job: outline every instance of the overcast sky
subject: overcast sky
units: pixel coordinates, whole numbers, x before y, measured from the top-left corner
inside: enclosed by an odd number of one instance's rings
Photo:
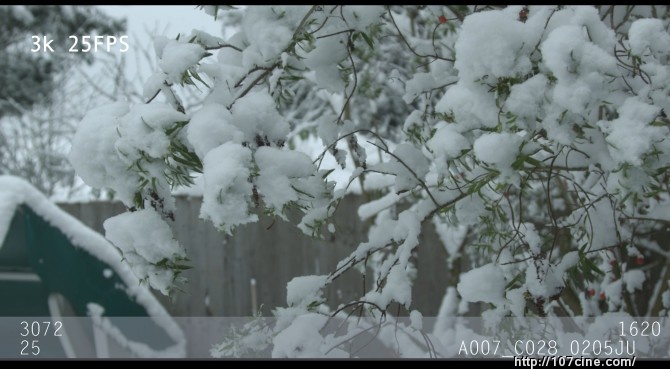
[[[100,9],[110,16],[127,19],[127,32],[130,49],[126,55],[129,61],[140,60],[144,65],[139,66],[142,77],[147,78],[153,70],[151,66],[144,64],[144,59],[136,57],[137,48],[151,46],[151,38],[157,34],[161,34],[173,39],[178,33],[190,34],[193,29],[198,29],[216,36],[222,36],[222,24],[220,20],[216,21],[202,10],[193,5],[169,6],[165,5],[155,6],[127,6],[99,6]],[[127,76],[131,78],[136,75],[137,62],[130,62],[128,65]]]
[[[151,31],[158,30],[160,31],[167,30],[167,36],[175,37],[178,32],[188,33],[195,28],[217,35],[221,35],[221,23],[216,21],[202,10],[198,9],[194,5],[171,6],[162,5],[160,6],[98,6],[106,13],[115,17],[126,17],[128,20],[128,30],[129,35],[138,34],[138,36],[146,34],[145,29]]]

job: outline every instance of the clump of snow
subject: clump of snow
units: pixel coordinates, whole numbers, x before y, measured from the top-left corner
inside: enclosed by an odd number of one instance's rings
[[[410,313],[410,319],[411,325],[414,329],[418,330],[422,330],[423,328],[423,315],[417,310],[412,310]]]
[[[197,64],[205,54],[205,50],[201,45],[193,43],[186,43],[173,40],[169,40],[162,48],[158,65],[166,75],[168,83],[181,83],[183,74],[190,68]]]
[[[536,229],[534,224],[532,223],[525,222],[519,227],[519,231],[530,249],[531,253],[534,255],[539,255],[541,250],[541,239]]]
[[[610,82],[611,78],[606,76],[617,74],[617,61],[612,52],[616,41],[614,32],[599,21],[598,15],[595,9],[580,9],[575,11],[574,18],[570,24],[564,24],[552,30],[540,47],[544,64],[557,79],[552,95],[553,99],[553,104],[556,109],[565,110],[580,115],[588,115],[589,110],[597,108],[597,104],[608,98],[611,90],[615,88]]]
[[[165,104],[156,103],[135,105],[131,108],[125,103],[115,103],[91,110],[80,123],[72,143],[69,159],[75,170],[85,183],[95,188],[110,188],[127,207],[134,206],[135,195],[141,187],[140,182],[151,180],[159,197],[167,200],[164,205],[168,209],[172,209],[174,204],[170,195],[170,187],[165,176],[167,168],[166,158],[170,155],[170,146],[173,139],[167,132],[178,128],[178,124],[183,124],[188,121],[188,117]]]
[[[329,145],[333,143],[337,140],[338,136],[341,126],[336,123],[337,116],[333,114],[327,114],[317,119],[318,121],[317,134],[322,141],[324,146]]]
[[[670,290],[666,290],[662,295],[662,301],[663,307],[669,311],[670,311]],[[670,281],[667,282],[670,283]]]
[[[167,261],[173,261],[186,258],[186,253],[183,247],[175,240],[168,224],[152,209],[144,209],[134,212],[127,212],[107,219],[103,224],[106,234],[106,238],[122,251],[124,257],[140,280],[147,280],[152,287],[167,295],[175,279],[174,271],[161,265]]]
[[[208,152],[204,159],[203,166],[203,201],[199,217],[211,221],[218,228],[228,233],[236,226],[257,221],[257,214],[250,214],[248,206],[253,188],[249,181],[251,158],[251,150],[238,144],[227,142]]]
[[[639,19],[632,23],[628,32],[628,38],[630,46],[630,51],[635,55],[643,55],[648,50],[659,60],[670,52],[670,35],[665,28],[661,19],[645,18],[647,19]]]
[[[410,190],[417,186],[429,171],[429,162],[422,152],[412,145],[405,143],[397,146],[393,153],[395,156],[393,161],[378,164],[372,167],[375,170],[385,173],[395,174],[395,192],[399,193]]]
[[[118,136],[117,127],[121,119],[129,110],[128,103],[118,102],[113,104],[106,105],[93,109],[87,113],[80,123],[73,139],[71,150],[68,157],[77,174],[89,185],[95,188],[110,188],[115,191],[117,197],[127,205],[132,204],[134,194],[138,186],[140,179],[136,173],[127,170],[128,165],[119,158],[115,145]]]
[[[560,273],[564,273],[569,269],[575,266],[579,261],[579,253],[576,251],[572,251],[565,254],[558,265],[557,269]]]
[[[656,117],[660,111],[660,107],[650,105],[641,101],[636,97],[630,97],[625,100],[622,106],[618,109],[619,117],[611,122],[599,122],[599,126],[608,134],[606,140],[611,144],[609,148],[612,158],[619,163],[626,162],[638,166],[642,164],[642,156],[650,150],[651,146],[655,141],[660,140],[667,136],[670,131],[665,127],[657,127],[649,125]]]
[[[382,197],[364,204],[358,207],[358,215],[361,220],[365,220],[375,215],[381,211],[390,207],[397,203],[401,199],[407,196],[407,193],[401,194],[399,195],[393,192],[389,192],[389,193]]]
[[[336,66],[348,56],[346,45],[347,39],[345,34],[340,36],[323,38],[316,40],[315,48],[305,55],[303,63],[314,72],[314,78],[317,86],[326,90],[334,93],[342,91],[345,85]]]
[[[459,77],[467,81],[474,81],[486,75],[496,78],[501,77],[527,74],[531,69],[530,59],[522,49],[533,46],[525,44],[524,29],[524,23],[517,21],[518,15],[503,11],[489,11],[472,14],[465,19],[460,30],[460,36],[455,45],[455,49],[457,57],[454,66],[459,72]]]
[[[641,290],[646,277],[643,271],[639,269],[634,269],[625,272],[623,276],[624,284],[625,282],[626,290],[630,293],[634,293],[635,289]]]
[[[505,107],[512,113],[525,119],[530,122],[534,122],[534,118],[539,115],[541,106],[544,101],[548,80],[544,74],[538,74],[519,84],[513,85],[510,89],[510,93],[505,103]]]
[[[463,245],[468,232],[468,226],[461,224],[457,226],[453,226],[437,217],[433,217],[433,223],[437,234],[447,253],[447,263],[450,268],[452,266],[454,261],[461,256],[461,246]]]
[[[608,219],[612,214],[613,209],[609,201],[600,201],[595,204],[590,214],[593,231],[590,235],[591,239],[591,249],[595,250],[616,244],[618,241],[616,233],[611,231],[611,224]]]
[[[458,296],[457,289],[452,286],[447,287],[447,288],[441,303],[432,333],[435,335],[441,334],[454,325],[454,318],[457,314],[460,301]]]
[[[292,201],[298,201],[299,191],[306,193],[313,192],[308,189],[299,189],[305,185],[305,182],[300,180],[313,174],[317,170],[309,157],[305,154],[297,151],[283,150],[267,146],[257,148],[254,157],[255,161],[259,169],[259,175],[256,181],[259,191],[262,195],[267,207],[274,210],[285,219],[285,215],[281,214],[285,205]]]
[[[470,148],[470,143],[462,134],[458,132],[455,126],[440,122],[437,130],[432,138],[426,143],[433,153],[437,161],[446,161],[457,157],[461,155],[463,151]]]
[[[229,110],[222,105],[215,103],[205,104],[205,106],[193,115],[187,127],[187,138],[193,147],[196,154],[203,161],[208,152],[218,146],[229,141],[241,144],[244,138],[244,134],[236,126],[232,124],[233,118]]]
[[[318,206],[320,207],[315,207],[306,212],[301,221],[297,226],[303,233],[307,235],[311,235],[315,234],[316,226],[324,221],[333,214],[334,208],[326,206]]]
[[[335,357],[341,351],[333,350],[329,354],[325,354],[327,348],[322,350],[323,337],[320,332],[321,329],[328,321],[330,317],[319,314],[300,314],[289,326],[274,337],[272,355],[273,358],[308,358]]]
[[[481,136],[475,141],[473,146],[475,155],[479,160],[492,165],[504,171],[510,170],[512,164],[517,158],[523,138],[516,134],[504,132],[502,133],[488,133]]]
[[[162,158],[167,156],[170,140],[165,131],[177,122],[181,122],[189,120],[187,116],[175,110],[170,105],[155,103],[150,104],[142,104],[133,106],[128,113],[121,118],[118,127],[119,137],[116,142],[116,147],[120,154],[129,164],[139,159],[142,152],[153,158]]]
[[[513,316],[522,317],[524,316],[525,304],[525,295],[526,289],[522,287],[520,288],[512,289],[506,292],[506,297],[509,302],[508,307],[511,312]]]
[[[324,275],[311,275],[307,276],[294,277],[287,285],[287,304],[290,306],[299,306],[306,307],[315,302],[320,302],[323,300],[322,295],[322,289],[326,283],[328,276]]]
[[[256,65],[265,65],[268,60],[278,57],[289,44],[293,38],[293,34],[291,30],[295,28],[309,8],[302,6],[259,6],[246,9],[242,21],[240,34],[244,39],[247,47],[243,51],[243,64],[244,68],[249,69]],[[264,20],[259,23],[259,19]]]
[[[525,286],[530,294],[535,298],[542,298],[546,300],[549,297],[554,295],[559,292],[562,285],[562,279],[558,279],[554,270],[551,265],[547,267],[542,264],[538,265],[529,265],[526,270],[525,279]]]
[[[255,145],[258,137],[263,141],[267,137],[270,143],[278,141],[284,141],[289,131],[289,125],[285,120],[277,111],[273,98],[264,90],[249,94],[237,100],[232,108],[232,121],[235,126],[244,133],[244,140],[251,145]]]
[[[458,83],[447,90],[442,98],[435,106],[435,110],[440,113],[453,114],[455,119],[462,130],[469,130],[484,127],[494,128],[497,123],[497,112],[496,103],[493,95],[487,92],[489,87],[466,82],[460,79]]]
[[[461,274],[457,289],[463,300],[470,302],[480,302],[478,301],[489,302],[498,305],[505,303],[504,292],[505,294],[505,277],[500,267],[492,263],[482,266],[471,270]]]
[[[412,282],[408,274],[408,270],[400,265],[394,265],[388,273],[387,282],[382,291],[383,298],[389,302],[392,300],[397,302],[407,308],[412,304],[411,288]]]
[[[160,71],[156,71],[144,82],[143,89],[143,100],[148,101],[151,99],[159,92],[160,92],[167,80],[167,76],[164,72]]]
[[[576,251],[571,251],[563,256],[562,260],[558,265],[548,264],[541,262],[536,262],[526,268],[525,285],[529,293],[535,298],[543,298],[546,302],[551,297],[559,293],[565,287],[564,276],[567,270],[577,264],[579,260],[579,253]]]
[[[111,278],[113,275],[113,271],[111,269],[107,268],[106,267],[103,271],[103,276],[106,278]]]

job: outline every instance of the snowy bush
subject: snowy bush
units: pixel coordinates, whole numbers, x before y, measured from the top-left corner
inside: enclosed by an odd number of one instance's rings
[[[328,275],[305,277],[289,282],[287,307],[276,308],[277,326],[249,326],[245,331],[257,338],[219,346],[215,356],[266,349],[270,341],[277,356],[339,356],[342,337],[320,334],[327,318],[361,314],[384,321],[392,302],[412,311],[412,286],[422,224],[434,222],[448,254],[444,273],[454,273],[453,261],[469,266],[446,291],[440,318],[482,309],[489,323],[507,316],[588,316],[616,312],[639,315],[667,315],[670,202],[669,176],[670,42],[666,7],[512,6],[502,8],[451,6],[374,7],[370,6],[264,6],[235,10],[206,7],[238,32],[226,40],[194,31],[191,36],[157,40],[158,70],[145,85],[146,106],[106,106],[88,114],[75,137],[71,158],[76,169],[90,185],[112,187],[131,211],[154,208],[146,223],[173,218],[172,187],[191,184],[191,176],[202,172],[205,193],[200,215],[225,232],[233,232],[237,225],[255,221],[262,212],[284,218],[291,208],[303,213],[298,228],[315,238],[335,229],[328,223],[348,189],[354,186],[375,196],[358,214],[375,220],[366,239]],[[320,292],[344,272],[364,274],[372,284],[357,300],[332,307]],[[305,133],[319,137],[324,151],[313,157],[293,149],[293,140]],[[123,237],[116,230],[113,241],[121,249],[149,247],[165,250],[160,237],[139,243],[136,235]],[[174,90],[181,88],[203,89],[203,105],[186,112]],[[336,183],[328,176],[347,165],[353,174],[346,183]],[[413,310],[411,327],[421,327],[421,314]],[[644,303],[633,298],[642,290],[650,297]],[[152,101],[158,95],[165,97],[165,104]]]

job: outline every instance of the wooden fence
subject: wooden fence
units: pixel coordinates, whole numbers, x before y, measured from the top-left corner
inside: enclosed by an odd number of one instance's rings
[[[177,208],[176,221],[172,225],[175,236],[187,249],[193,268],[185,273],[189,282],[184,293],[177,293],[173,301],[156,294],[173,316],[249,316],[252,312],[251,279],[256,281],[256,302],[264,316],[269,315],[272,308],[286,305],[286,283],[296,276],[315,274],[326,274],[334,269],[338,261],[350,254],[359,243],[367,240],[367,225],[357,215],[357,209],[363,199],[354,195],[344,199],[335,216],[336,233],[329,240],[316,240],[304,235],[293,225],[277,219],[274,224],[271,218],[261,217],[259,222],[238,227],[231,237],[219,232],[210,223],[199,219],[201,198],[181,196],[176,199]],[[413,306],[427,316],[436,316],[451,273],[447,270],[445,250],[435,232],[432,223],[426,221],[414,262],[418,270],[413,289]],[[126,210],[119,202],[59,203],[60,207],[103,235],[103,221]],[[363,292],[363,280],[359,272],[347,272],[325,291],[331,306],[350,301]],[[370,277],[366,287],[370,288]]]

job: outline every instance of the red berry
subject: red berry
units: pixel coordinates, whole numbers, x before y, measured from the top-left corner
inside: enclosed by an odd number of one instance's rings
[[[599,296],[600,300],[605,300],[606,298],[606,296],[604,292],[601,292]]]
[[[438,19],[439,23],[442,24],[446,23],[447,21],[447,19],[444,15],[440,15]]]
[[[595,289],[591,288],[589,289],[588,289],[587,293],[589,297],[590,297],[594,296],[596,292],[595,293]]]
[[[636,261],[637,265],[643,265],[645,261],[644,256],[640,255],[636,258]]]

